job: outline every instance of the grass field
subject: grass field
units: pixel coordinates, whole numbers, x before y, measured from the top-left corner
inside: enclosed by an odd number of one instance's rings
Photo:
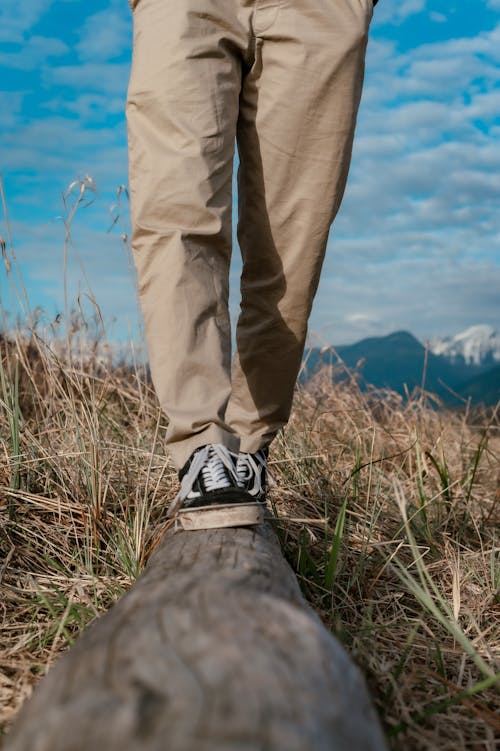
[[[421,391],[404,399],[394,392],[360,391],[354,375],[332,386],[332,373],[326,368],[304,387],[298,388],[289,424],[272,445],[270,466],[275,482],[270,492],[270,505],[275,515],[284,553],[296,573],[306,598],[363,669],[392,748],[401,751],[493,751],[500,730],[499,615],[500,405],[487,411],[438,409],[433,396]],[[0,334],[0,736],[5,733],[37,681],[95,617],[108,609],[137,578],[165,527],[165,510],[177,489],[177,478],[164,449],[166,421],[142,365],[126,367],[107,357],[105,336],[89,337],[89,320],[68,307],[65,275],[65,336],[59,336],[61,320],[50,323],[48,336],[36,325]],[[0,239],[0,248],[7,274],[24,309],[30,308],[11,246]],[[71,224],[86,192],[84,181],[74,185],[78,195],[66,215],[65,270]]]
[[[436,410],[429,395],[421,393],[406,401],[394,393],[360,392],[354,379],[331,387],[331,373],[324,369],[306,388],[297,391],[291,421],[272,446],[271,470],[275,480],[270,501],[277,516],[284,553],[297,574],[306,597],[364,670],[393,749],[493,749],[500,727],[497,661],[499,649],[498,606],[498,512],[500,505],[500,434],[495,411],[485,414]],[[40,677],[96,616],[104,611],[135,581],[165,524],[165,509],[176,490],[176,475],[163,450],[166,422],[144,371],[104,363],[96,343],[94,356],[63,358],[41,338],[17,336],[1,340],[0,399],[0,570],[2,633],[0,644],[0,717],[5,730]]]

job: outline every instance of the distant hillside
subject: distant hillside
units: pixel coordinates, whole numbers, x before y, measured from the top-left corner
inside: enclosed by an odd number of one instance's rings
[[[357,368],[361,376],[361,385],[373,384],[377,387],[390,388],[402,394],[405,394],[405,384],[410,393],[416,387],[421,387],[425,360],[425,348],[410,332],[399,331],[383,337],[376,337],[364,339],[352,345],[335,347],[336,352],[349,369]],[[425,379],[425,389],[436,394],[449,403],[457,403],[449,390],[460,392],[461,385],[467,382],[473,383],[482,371],[479,367],[465,364],[462,360],[454,364],[445,356],[436,355],[429,351],[427,355],[427,365]],[[330,349],[325,353],[314,347],[306,353],[307,363],[303,373],[306,380],[322,363],[335,364],[336,360]],[[341,377],[340,367],[335,376]]]
[[[500,364],[493,368],[469,380],[460,387],[459,391],[462,396],[466,398],[470,397],[474,403],[483,403],[487,405],[496,405],[500,400]]]

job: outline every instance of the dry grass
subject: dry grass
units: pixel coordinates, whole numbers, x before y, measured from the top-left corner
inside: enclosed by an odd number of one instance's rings
[[[498,687],[494,675],[500,640],[495,608],[500,576],[495,538],[500,500],[500,439],[496,417],[435,410],[423,394],[407,402],[394,393],[360,393],[354,380],[332,387],[331,374],[326,369],[305,389],[298,391],[290,424],[272,445],[272,471],[277,483],[271,495],[285,554],[296,571],[305,595],[363,668],[394,750],[493,749],[498,730]],[[0,399],[0,570],[2,633],[0,645],[0,717],[6,729],[37,680],[98,613],[105,611],[135,580],[164,524],[165,504],[175,491],[176,476],[163,451],[166,422],[143,370],[105,364],[96,345],[91,358],[66,360],[36,334],[29,339],[19,336],[1,340]]]
[[[308,598],[364,669],[394,749],[494,749],[494,738],[500,730],[497,674],[500,639],[496,609],[500,571],[498,564],[498,511],[500,504],[500,438],[495,413],[481,416],[433,409],[424,393],[407,402],[394,393],[360,393],[354,381],[332,389],[330,372],[325,371],[297,398],[290,425],[275,450],[288,503],[280,505],[280,513],[312,520],[284,523],[283,540]]]

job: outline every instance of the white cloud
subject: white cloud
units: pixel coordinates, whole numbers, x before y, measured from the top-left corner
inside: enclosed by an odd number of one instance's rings
[[[382,23],[390,23],[395,25],[399,25],[410,16],[420,13],[425,10],[426,4],[426,0],[381,0],[375,10],[377,20]]]
[[[46,84],[54,86],[65,86],[79,90],[103,92],[110,94],[125,94],[129,71],[129,63],[92,63],[87,63],[78,65],[58,66],[43,70],[43,79]]]
[[[452,38],[444,42],[422,45],[412,51],[412,58],[414,54],[423,60],[430,54],[434,57],[436,61],[442,59],[450,59],[456,56],[467,54],[488,56],[492,61],[496,61],[500,59],[500,23],[491,30],[484,31],[475,36],[456,38]],[[460,85],[460,81],[455,82]]]
[[[90,123],[101,122],[107,118],[110,114],[119,115],[124,113],[125,104],[124,97],[117,96],[113,97],[97,93],[83,93],[73,98],[67,97],[56,97],[44,103],[44,109],[61,114],[75,114],[79,116],[81,122]]]
[[[443,13],[435,12],[434,11],[429,13],[429,16],[432,21],[436,23],[446,23],[447,21],[447,17]]]
[[[12,43],[21,41],[26,33],[29,32],[48,10],[52,4],[54,0],[2,0],[0,7],[0,42],[7,42]]]
[[[0,65],[9,68],[27,71],[37,69],[50,58],[61,56],[69,52],[69,48],[62,40],[37,36],[31,36],[24,42],[20,46],[18,50],[7,52],[0,52]]]
[[[7,130],[15,128],[18,122],[19,114],[20,113],[25,92],[0,91],[0,106],[2,129]]]
[[[86,19],[80,34],[80,41],[76,48],[80,58],[84,61],[102,62],[114,59],[131,47],[131,28],[130,19],[120,11],[107,8],[107,9],[94,14]]]
[[[117,139],[112,129],[104,128],[100,131],[95,129],[89,130],[82,128],[78,120],[71,120],[61,117],[53,116],[19,125],[15,133],[11,133],[4,136],[3,143],[5,150],[3,157],[4,163],[14,169],[20,169],[31,166],[36,165],[40,171],[46,173],[57,164],[75,163],[82,160],[95,159],[95,152],[109,148]]]

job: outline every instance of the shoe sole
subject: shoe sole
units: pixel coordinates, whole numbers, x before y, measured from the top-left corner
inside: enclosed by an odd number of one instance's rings
[[[265,506],[260,503],[233,503],[181,509],[177,512],[176,520],[185,531],[195,530],[258,525],[264,521],[265,513]]]

